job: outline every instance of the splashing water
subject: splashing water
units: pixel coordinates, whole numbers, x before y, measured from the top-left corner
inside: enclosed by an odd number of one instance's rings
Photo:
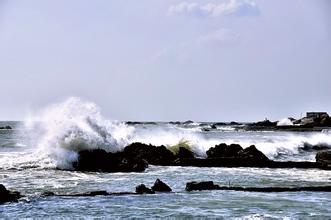
[[[93,149],[103,149],[109,152],[115,152],[120,150],[129,143],[129,139],[134,127],[129,127],[122,123],[114,121],[110,121],[103,118],[98,107],[93,103],[82,100],[78,98],[72,97],[61,103],[52,105],[40,113],[37,117],[33,117],[26,121],[26,127],[35,134],[33,140],[36,140],[38,156],[44,158],[45,163],[50,164],[58,168],[71,169],[72,162],[77,160],[78,152],[82,150]]]

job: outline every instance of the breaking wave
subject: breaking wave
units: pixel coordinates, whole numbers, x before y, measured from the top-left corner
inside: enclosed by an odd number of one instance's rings
[[[232,129],[216,129],[211,132],[204,132],[201,126],[197,122],[187,127],[172,124],[164,123],[128,125],[124,123],[107,119],[103,117],[99,108],[94,103],[83,100],[79,98],[72,97],[61,103],[53,104],[43,110],[28,118],[25,122],[25,130],[27,133],[28,140],[26,152],[17,154],[10,158],[5,158],[0,156],[0,165],[6,164],[12,167],[33,167],[71,169],[73,162],[77,160],[79,151],[89,149],[103,149],[109,152],[114,152],[121,151],[124,147],[133,142],[141,142],[147,144],[160,145],[164,145],[174,152],[178,151],[178,147],[184,147],[193,151],[198,157],[206,157],[206,152],[209,148],[221,143],[231,144],[236,143],[245,148],[253,144],[271,159],[302,160],[314,160],[315,153],[309,153],[309,150],[313,150],[313,146],[321,146],[329,148],[331,145],[331,136],[330,132],[262,132],[258,132],[236,131]]]

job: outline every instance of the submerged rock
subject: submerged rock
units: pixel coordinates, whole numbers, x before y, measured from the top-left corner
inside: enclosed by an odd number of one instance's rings
[[[143,184],[141,184],[137,186],[136,189],[136,193],[139,194],[154,194],[155,192],[151,189],[147,187]]]
[[[220,186],[213,183],[213,181],[208,181],[198,182],[192,181],[194,182],[187,182],[185,190],[188,191],[193,191],[210,190],[215,190],[220,189]]]
[[[170,192],[173,190],[170,187],[159,179],[157,179],[154,184],[151,188],[153,191],[158,192]]]
[[[331,169],[331,150],[326,150],[328,151],[319,151],[316,155],[316,162],[324,169]]]
[[[4,185],[0,184],[0,204],[8,202],[17,202],[20,197],[21,199],[21,196],[19,192],[11,191],[7,190]]]

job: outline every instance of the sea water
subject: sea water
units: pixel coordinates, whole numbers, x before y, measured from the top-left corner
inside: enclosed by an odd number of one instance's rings
[[[254,219],[259,218],[298,218],[313,217],[317,219],[331,219],[331,192],[293,192],[271,193],[217,191],[185,192],[185,182],[210,180],[220,185],[250,187],[284,187],[323,186],[331,184],[331,171],[312,169],[227,168],[166,167],[151,166],[143,173],[113,173],[79,172],[73,171],[71,164],[77,160],[77,152],[84,149],[93,149],[100,148],[110,152],[120,151],[128,144],[139,141],[147,144],[164,145],[170,148],[181,143],[189,146],[197,157],[206,157],[205,151],[219,143],[237,143],[245,148],[253,144],[272,160],[315,161],[316,151],[306,147],[316,145],[331,146],[331,135],[328,131],[322,132],[249,131],[245,131],[238,126],[219,126],[215,129],[210,129],[211,123],[196,122],[175,124],[164,122],[129,124],[104,118],[95,104],[75,98],[71,98],[64,102],[52,105],[21,122],[0,122],[0,126],[9,125],[14,128],[10,130],[0,130],[0,183],[5,185],[8,189],[19,191],[26,196],[19,202],[0,205],[0,218],[53,217],[75,217],[79,218],[94,217],[135,217],[142,218],[165,217],[197,217],[238,218]],[[150,187],[158,177],[173,189],[173,193],[162,193],[151,195],[103,196],[89,197],[43,197],[42,193],[49,191],[59,194],[70,194],[101,190],[112,192],[134,191],[136,186],[142,183]]]

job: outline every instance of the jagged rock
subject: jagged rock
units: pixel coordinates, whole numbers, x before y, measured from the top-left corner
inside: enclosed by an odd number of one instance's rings
[[[328,151],[321,151],[317,152],[316,157],[316,161],[322,168],[327,169],[331,169],[331,150],[326,150]]]
[[[213,181],[209,181],[199,182],[192,181],[194,182],[187,182],[185,190],[188,191],[193,191],[210,190],[215,190],[220,189],[220,186],[213,183]]]
[[[139,194],[154,194],[155,192],[149,188],[144,185],[145,184],[141,184],[137,186],[136,189],[136,193]]]
[[[228,124],[230,125],[242,125],[240,123],[233,121]]]
[[[183,147],[179,147],[179,150],[176,156],[179,158],[194,158],[194,156],[193,152]]]
[[[226,145],[225,143],[222,143],[218,145],[209,149],[206,153],[208,158],[226,157],[234,157],[238,156],[238,152],[244,149],[239,145],[237,144]]]
[[[132,156],[124,155],[121,153],[109,153],[104,150],[100,149],[93,150],[86,150],[79,152],[78,161],[73,164],[74,170],[87,171],[113,172],[142,172],[148,167],[148,163],[144,160],[140,158],[136,158]]]
[[[21,199],[21,196],[19,192],[11,191],[7,190],[4,185],[0,184],[0,204],[8,202],[17,202],[20,197]]]
[[[155,165],[169,165],[176,159],[174,154],[164,146],[159,146],[157,147],[152,145],[148,145],[136,142],[131,144],[124,148],[123,154],[129,157],[134,157],[132,158],[147,160],[148,164]]]
[[[269,160],[269,158],[267,157],[260,151],[254,146],[256,145],[251,145],[251,146],[242,150],[238,152],[238,156],[241,158],[246,159],[252,159],[253,161],[260,162],[268,162]]]
[[[173,190],[170,187],[159,179],[157,179],[154,184],[151,188],[153,191],[158,192],[170,192]]]

